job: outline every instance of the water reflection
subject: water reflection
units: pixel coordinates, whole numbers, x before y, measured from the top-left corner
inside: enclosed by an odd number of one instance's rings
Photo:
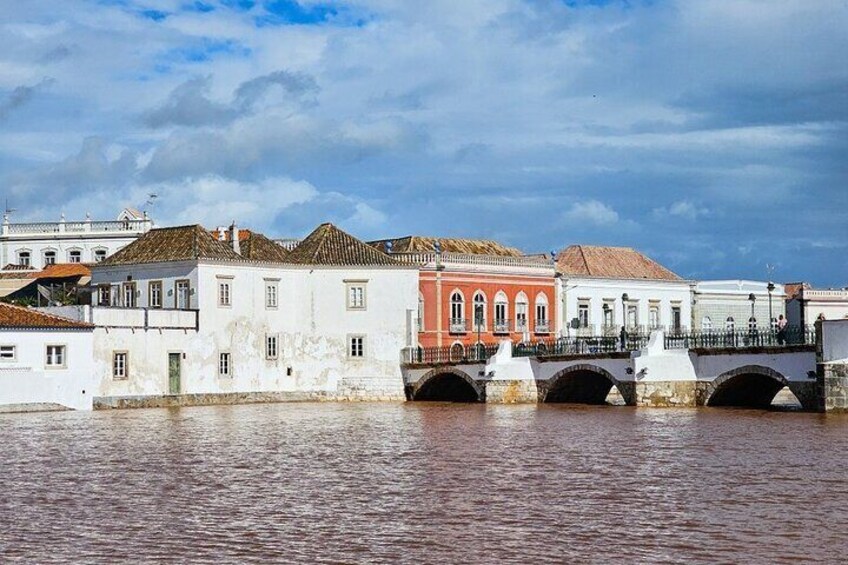
[[[407,562],[650,561],[739,562],[836,561],[845,551],[848,491],[844,476],[848,438],[848,419],[835,416],[743,410],[650,410],[625,407],[503,406],[416,403],[407,404],[288,404],[110,412],[0,415],[1,474],[4,496],[0,498],[0,557],[41,563],[158,560],[202,562]]]

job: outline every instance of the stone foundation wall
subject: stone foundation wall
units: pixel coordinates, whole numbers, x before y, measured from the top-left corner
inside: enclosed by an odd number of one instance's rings
[[[817,367],[817,392],[820,410],[827,412],[848,412],[848,363],[838,362],[834,363],[819,363]]]
[[[635,405],[646,407],[693,407],[698,406],[699,395],[697,389],[697,381],[636,381],[635,386]]]
[[[217,393],[199,394],[99,397],[94,398],[94,410],[141,408],[153,408],[222,405],[293,402],[354,401],[367,402],[371,401],[398,402],[405,400],[403,393],[383,396],[363,392],[351,391],[347,393],[327,392],[315,391],[317,392],[262,392],[240,393]]]
[[[485,401],[488,403],[505,404],[522,403],[536,403],[540,400],[538,387],[536,381],[530,380],[493,380],[486,383]]]

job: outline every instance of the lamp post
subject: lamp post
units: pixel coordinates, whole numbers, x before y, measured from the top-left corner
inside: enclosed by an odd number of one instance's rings
[[[622,304],[623,320],[622,324],[626,329],[627,317],[627,303],[629,300],[629,295],[626,293],[622,293]]]
[[[772,329],[773,312],[772,307],[772,293],[775,289],[774,283],[770,281],[767,286],[768,295],[769,313],[769,328]]]
[[[477,343],[476,347],[477,351],[477,358],[478,362],[482,357],[481,352],[482,347],[481,342],[481,334],[483,319],[483,306],[478,304],[475,308],[475,321],[477,328]]]
[[[606,332],[609,332],[612,324],[607,323],[607,316],[610,312],[610,308],[609,304],[605,303],[603,304],[604,320],[604,324]]]
[[[754,328],[753,323],[755,323],[755,307],[756,297],[754,293],[750,293],[748,299],[751,303],[751,316],[749,322],[749,330],[753,331]]]

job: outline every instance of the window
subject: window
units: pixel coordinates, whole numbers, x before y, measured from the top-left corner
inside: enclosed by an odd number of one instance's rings
[[[82,250],[70,250],[68,254],[68,259],[69,263],[80,263],[82,258]]]
[[[350,310],[364,310],[366,306],[365,282],[360,281],[358,282],[347,282],[347,308]]]
[[[128,352],[113,352],[113,379],[119,380],[128,379]]]
[[[270,360],[278,358],[278,335],[266,335],[266,359]]]
[[[540,294],[536,297],[535,310],[535,316],[536,332],[543,333],[548,332],[550,327],[548,317],[548,305],[547,298],[544,294]]]
[[[509,326],[508,301],[505,293],[500,291],[495,295],[494,316],[494,321],[495,331],[500,333],[507,332]]]
[[[424,301],[423,294],[419,292],[418,305],[418,314],[417,324],[418,332],[424,332]]]
[[[107,255],[107,251],[104,249],[98,249],[94,251],[94,261],[97,262],[101,262],[106,259]]]
[[[603,324],[606,329],[609,330],[614,327],[615,321],[614,322],[615,310],[615,304],[614,300],[606,300],[603,306]]]
[[[712,322],[709,316],[705,316],[702,318],[701,325],[701,329],[704,331],[708,331],[712,330]]]
[[[16,360],[16,346],[12,345],[0,345],[0,361],[5,361],[7,362]]]
[[[348,353],[350,358],[364,358],[364,336],[350,336],[349,340],[349,344]]]
[[[278,282],[274,281],[266,281],[265,286],[265,304],[266,308],[278,308]]]
[[[681,330],[682,323],[681,308],[680,306],[672,306],[671,312],[672,314],[672,330]]]
[[[627,328],[638,328],[638,304],[627,304]]]
[[[190,289],[188,280],[179,280],[175,282],[176,300],[176,309],[190,309]]]
[[[161,281],[151,281],[148,286],[148,306],[151,308],[162,308],[162,290],[163,286]]]
[[[735,327],[735,322],[733,317],[728,317],[725,322],[725,329],[729,331],[734,331]]]
[[[528,301],[526,295],[522,292],[518,294],[516,301],[516,331],[524,332],[527,328],[528,308]]]
[[[65,367],[66,361],[66,349],[64,345],[48,345],[46,348],[46,366],[50,368],[61,368]]]
[[[219,353],[219,376],[223,377],[227,377],[231,376],[231,358],[229,352]]]
[[[122,287],[123,306],[127,308],[132,308],[136,307],[136,284],[133,282],[129,282],[127,283],[123,283]]]
[[[231,280],[224,280],[218,279],[218,305],[223,307],[227,307],[231,306]]]
[[[651,304],[649,307],[649,321],[651,329],[659,328],[661,324],[660,319],[660,309],[658,304]]]
[[[44,251],[44,266],[54,265],[56,262],[56,251],[52,250]]]
[[[590,310],[590,306],[588,301],[585,301],[578,303],[578,328],[589,328],[590,318],[589,314]]]
[[[772,331],[776,331],[779,329],[778,326],[778,320],[775,318],[771,318],[770,325]]]
[[[109,284],[98,285],[98,305],[103,306],[111,306],[111,288]]]
[[[455,333],[467,331],[464,313],[464,297],[459,291],[455,291],[451,294],[450,301],[450,311],[449,330]]]
[[[18,251],[18,265],[28,267],[31,265],[31,255],[29,251]]]
[[[481,331],[485,331],[486,325],[486,297],[482,292],[478,291],[473,298],[474,326],[475,330],[480,329]]]

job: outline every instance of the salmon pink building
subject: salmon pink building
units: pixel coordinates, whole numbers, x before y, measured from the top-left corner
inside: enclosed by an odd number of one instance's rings
[[[548,258],[540,256],[525,256],[520,251],[492,241],[409,236],[401,238],[376,241],[371,244],[392,255],[395,260],[420,266],[419,299],[417,318],[419,345],[423,347],[442,347],[456,344],[469,345],[477,343],[493,344],[505,339],[519,342],[554,337],[557,333],[556,320],[558,320],[554,266]]]

